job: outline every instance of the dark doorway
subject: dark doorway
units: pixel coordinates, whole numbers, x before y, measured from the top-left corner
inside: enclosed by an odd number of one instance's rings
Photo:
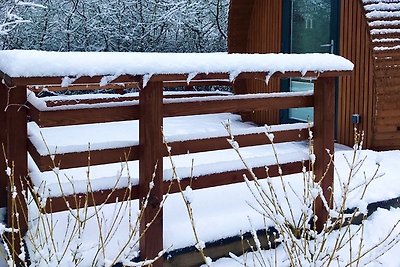
[[[282,49],[284,53],[333,53],[337,54],[338,50],[338,45],[339,15],[339,0],[283,0],[283,30]],[[313,121],[313,108],[296,108],[283,111],[281,114],[281,122],[285,123]],[[285,91],[296,92],[314,90],[313,81],[308,79],[298,78],[285,80],[282,84],[282,89]]]

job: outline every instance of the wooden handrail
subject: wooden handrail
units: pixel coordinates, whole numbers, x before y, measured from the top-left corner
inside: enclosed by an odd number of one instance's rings
[[[41,172],[49,171],[56,167],[63,169],[91,166],[129,161],[139,160],[139,146],[135,146],[109,149],[87,151],[52,155],[55,162],[49,155],[45,156],[41,156],[37,151],[36,147],[29,141],[28,150]],[[193,140],[179,141],[168,143],[168,146],[171,147],[171,155],[173,156],[191,153],[195,153],[226,149],[232,148],[227,141],[228,136],[217,137]],[[274,144],[294,141],[302,141],[308,139],[308,129],[297,129],[293,130],[287,130],[275,132]],[[262,145],[269,143],[268,139],[264,133],[254,133],[250,134],[235,135],[235,140],[243,147]],[[165,147],[163,149],[163,156],[169,155]]]
[[[97,83],[93,84],[72,84],[66,87],[58,85],[31,86],[29,88],[32,92],[38,93],[45,89],[52,92],[69,91],[83,91],[106,90],[116,90],[138,88],[140,87],[140,83],[136,82],[129,82],[125,83],[111,83],[103,86]],[[163,82],[163,87],[166,88],[184,87],[203,86],[232,86],[232,82],[228,80],[192,80],[188,82],[186,81],[169,81]]]
[[[314,97],[311,95],[299,95],[295,93],[275,93],[271,94],[261,94],[230,96],[217,96],[210,99],[206,97],[199,97],[184,99],[180,99],[175,102],[169,102],[165,100],[163,106],[163,117],[183,116],[229,112],[233,113],[260,110],[274,110],[304,107],[312,107],[314,103]],[[40,111],[32,105],[29,105],[29,116],[41,127],[47,127],[73,125],[130,120],[136,120],[140,118],[139,113],[140,108],[138,104],[134,103],[128,106],[120,106],[114,102],[115,106],[91,109],[87,108],[79,109],[75,104],[74,109],[62,110],[52,109]],[[279,101],[275,101],[278,97]]]
[[[267,80],[265,79],[272,76],[275,77],[285,78],[296,77],[307,77],[311,78],[326,77],[334,77],[347,76],[351,74],[351,71],[331,71],[319,72],[317,70],[304,73],[298,72],[288,71],[284,73],[276,73],[254,72],[239,73],[236,78],[236,80],[241,79],[252,79]],[[19,77],[13,78],[0,71],[0,74],[8,84],[19,86],[51,85],[61,85],[64,77]],[[151,81],[174,82],[187,82],[189,74],[166,74],[164,75],[155,75],[151,77]],[[230,80],[230,73],[200,73],[193,77],[192,80]],[[127,75],[122,75],[110,82],[115,84],[122,83],[141,83],[143,80],[143,76],[139,75],[135,76]],[[94,77],[84,76],[74,80],[71,84],[100,84],[103,76],[92,76]],[[234,83],[235,80],[231,81]]]
[[[60,197],[54,197],[46,203],[45,211],[49,213],[52,212],[58,212],[85,206],[93,206],[99,203],[104,203],[109,204],[117,201],[123,201],[128,199],[133,200],[140,198],[140,191],[138,185],[134,185],[129,188],[131,189],[123,188],[124,189],[102,190],[89,193],[89,198],[85,198],[87,194],[77,194]],[[193,190],[239,183],[243,182],[243,174],[247,174],[250,181],[253,180],[247,169],[238,170],[221,173],[211,174],[195,177],[181,177],[181,186],[185,188],[190,185]],[[297,173],[304,167],[309,170],[309,161],[300,162],[288,163],[279,165],[282,170],[282,175],[288,175]],[[173,181],[169,192],[167,191],[172,181],[163,181],[163,194],[169,193],[171,194],[180,192],[180,190],[177,183]],[[256,175],[261,180],[266,178],[266,166],[262,166],[251,169]],[[278,165],[267,166],[269,169],[269,176],[274,177],[279,176]],[[95,198],[96,203],[92,202]]]

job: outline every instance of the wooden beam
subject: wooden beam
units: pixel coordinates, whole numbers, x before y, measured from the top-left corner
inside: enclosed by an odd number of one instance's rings
[[[206,97],[198,97],[176,101],[168,100],[164,101],[163,116],[168,117],[195,115],[230,112],[232,113],[245,112],[252,112],[256,110],[275,110],[302,107],[312,107],[314,103],[314,96],[273,96],[269,97],[255,94],[244,97],[242,96],[220,96],[208,101]],[[29,113],[31,118],[41,127],[47,127],[96,123],[101,123],[117,121],[134,120],[139,118],[139,105],[133,105],[131,106],[123,106],[104,108],[93,108],[66,110],[42,111],[37,116],[37,109],[31,106]]]
[[[224,137],[219,137],[196,140],[180,141],[172,142],[168,144],[171,148],[171,155],[176,155],[187,154],[188,152],[193,153],[212,151],[226,149],[232,149],[231,145],[227,141],[228,136]],[[274,132],[275,137],[274,142],[275,144],[279,143],[295,141],[300,141],[307,140],[308,136],[308,129],[304,129],[300,130],[291,130]],[[271,143],[264,133],[253,133],[255,134],[238,135],[234,135],[235,139],[240,145],[240,147],[245,147],[269,144]],[[166,156],[167,154],[165,150],[164,155]]]
[[[187,178],[181,180],[181,186],[183,189],[190,185],[193,190],[213,187],[227,185],[231,184],[244,182],[244,178],[243,175],[246,174],[249,180],[253,180],[248,170],[246,169],[241,169],[239,170],[220,173],[217,173],[195,177],[191,179]],[[297,173],[301,172],[303,166],[303,162],[292,162],[294,163],[280,164],[282,171],[282,175],[288,175]],[[258,179],[263,179],[267,178],[265,166],[252,169]],[[280,175],[278,165],[271,165],[273,166],[268,166],[269,170],[269,176],[273,178],[273,177],[277,177]],[[171,193],[180,192],[179,188],[176,182],[174,182],[171,189]],[[304,162],[304,166],[308,167],[308,162]]]
[[[9,79],[12,84],[16,86],[41,85],[61,85],[64,77],[11,77]],[[81,83],[89,84],[100,83],[103,76],[83,76],[73,80],[75,78],[73,77],[70,78],[74,81],[70,85],[77,84],[83,84]],[[142,79],[140,75],[136,76],[128,75],[122,75],[111,81],[114,83],[127,83],[138,82]]]
[[[313,71],[310,71],[303,73],[296,71],[288,71],[284,73],[277,72],[270,74],[264,71],[258,72],[245,72],[239,73],[236,79],[257,79],[265,81],[267,76],[284,78],[297,77],[311,78],[326,77],[333,77],[346,76],[351,74],[351,71],[329,71],[321,72],[317,70]],[[230,73],[198,73],[192,80],[225,80],[230,79]],[[186,80],[188,76],[187,74],[157,74],[152,76],[151,77],[150,81],[162,81],[164,82],[169,81]]]
[[[10,233],[10,245],[14,250],[14,259],[19,260],[18,256],[20,252],[20,246],[22,237],[24,236],[27,230],[27,205],[25,201],[25,196],[23,192],[26,192],[26,181],[28,172],[27,167],[27,108],[25,104],[27,100],[26,87],[22,86],[18,86],[12,87],[8,90],[8,100],[9,100],[6,112],[7,132],[7,156],[8,164],[12,171],[11,178],[12,182],[8,184],[8,227],[20,230],[17,232]]]
[[[8,77],[9,82],[17,86],[40,85],[61,85],[62,81],[64,77]],[[351,71],[326,71],[321,73],[317,70],[313,71],[312,70],[304,74],[296,71],[291,71],[283,73],[273,73],[272,77],[280,77],[284,78],[293,77],[305,77],[309,78],[326,77],[334,77],[345,76],[351,74]],[[188,74],[157,74],[150,77],[152,82],[158,81],[165,82],[182,81],[186,81]],[[192,80],[226,80],[230,78],[228,73],[198,73]],[[141,82],[142,76],[140,75],[122,75],[111,82],[114,83],[124,83]],[[91,77],[87,76],[82,76],[72,82],[80,85],[81,83],[89,84],[100,83],[100,81],[103,76],[95,76]],[[248,72],[240,73],[238,77],[251,79],[263,77],[264,81],[267,73],[262,71],[263,72]]]
[[[7,135],[6,110],[8,94],[8,88],[4,83],[0,83],[0,126],[1,124],[0,131],[0,208],[4,208],[7,207],[7,187],[9,178],[6,173],[7,166],[5,156],[7,149]]]
[[[53,85],[33,86],[28,89],[36,93],[42,92],[44,88],[49,91],[55,92],[62,91],[82,91],[105,90],[117,90],[124,89],[139,88],[139,82],[132,82],[130,83],[112,83],[102,86],[98,83],[80,84],[72,84],[67,87],[63,87],[59,85]],[[232,86],[232,83],[228,80],[192,80],[188,83],[185,79],[184,81],[167,81],[162,84],[164,88],[186,87],[201,86],[210,86],[214,85],[219,86]]]
[[[78,194],[70,196],[58,197],[49,198],[45,209],[47,213],[64,211],[70,208],[74,209],[84,207],[84,205],[92,206],[95,204],[92,199],[96,200],[97,205],[102,204],[114,203],[117,201],[123,201],[128,199],[133,200],[140,198],[139,189],[139,185],[131,186],[130,192],[128,189],[105,190],[84,194]],[[181,186],[184,188],[189,185],[195,190],[244,182],[243,174],[247,174],[249,179],[252,180],[247,169],[243,169],[239,170],[213,174],[210,174],[192,178],[188,177],[181,178]],[[282,170],[282,175],[288,175],[301,172],[303,165],[308,169],[309,163],[308,161],[304,162],[295,162],[280,165]],[[163,194],[169,193],[171,194],[180,192],[178,184],[174,181],[168,193],[168,189],[171,185],[171,181],[163,181]],[[260,180],[266,178],[266,172],[265,167],[257,167],[252,170]],[[279,176],[278,167],[277,165],[268,166],[270,178],[271,177]],[[67,202],[69,206],[66,205]]]
[[[29,117],[37,123],[39,127],[50,127],[59,126],[74,125],[109,122],[120,121],[135,120],[139,118],[139,107],[138,105],[101,108],[76,109],[68,110],[44,111],[39,111],[31,105],[30,105],[29,113]]]
[[[51,213],[63,211],[71,209],[75,209],[94,206],[95,205],[108,204],[130,200],[138,199],[139,195],[139,186],[133,186],[130,188],[126,188],[110,190],[104,190],[92,192],[77,194],[68,196],[48,198],[46,205],[42,211],[48,214]]]
[[[87,151],[83,152],[68,153],[62,154],[55,154],[54,163],[50,156],[41,156],[31,142],[28,142],[28,151],[41,171],[49,171],[53,169],[55,165],[62,169],[81,167],[88,166],[89,162],[88,160],[89,154]],[[171,148],[171,156],[179,155],[189,153],[194,153],[225,149],[230,149],[231,147],[227,141],[228,135],[225,136],[203,139],[172,142],[168,144]],[[138,146],[111,149],[97,150],[90,151],[90,166],[96,165],[138,160],[139,158],[139,150]],[[303,129],[299,130],[289,130],[274,132],[274,144],[286,142],[307,140],[308,136],[308,129]],[[243,135],[236,135],[235,140],[243,147],[269,144],[269,140],[263,132]],[[162,149],[163,157],[169,154],[164,146]]]
[[[163,142],[162,137],[163,115],[163,86],[162,82],[150,82],[139,93],[140,110],[139,129],[140,150],[139,159],[139,180],[140,208],[144,209],[140,225],[140,234],[142,237],[139,242],[140,252],[140,256],[142,260],[155,258],[159,252],[163,250],[163,213],[160,205],[163,199],[163,161],[162,152]],[[153,264],[154,267],[161,267],[164,265],[161,259]],[[146,202],[146,206],[143,205],[147,194],[150,194]]]
[[[313,96],[298,96],[272,97],[262,97],[256,94],[250,95],[246,98],[239,96],[221,97],[217,100],[210,100],[194,99],[189,102],[167,103],[164,106],[164,116],[167,117],[181,116],[196,115],[218,113],[225,113],[252,112],[258,110],[276,110],[300,107],[312,107],[314,100]]]
[[[314,113],[314,153],[316,157],[314,168],[315,172],[316,182],[321,182],[323,193],[330,207],[332,204],[334,176],[334,169],[331,160],[333,160],[334,146],[335,112],[335,78],[319,78],[315,83],[315,87],[314,94],[315,98]],[[316,225],[318,231],[322,231],[324,224],[327,220],[328,216],[328,212],[324,206],[321,199],[317,198],[314,205],[315,213],[318,218]]]
[[[51,155],[54,156],[54,162],[49,155],[43,156],[38,153],[34,145],[29,141],[28,144],[28,150],[40,171],[49,171],[56,167],[63,169],[82,167],[93,166],[97,165],[115,163],[135,160],[139,159],[139,147],[137,146],[119,148],[99,150],[88,151]]]
[[[79,99],[63,100],[49,101],[51,100],[46,101],[46,107],[56,107],[69,105],[86,104],[94,104],[111,103],[115,103],[127,101],[138,101],[140,96],[131,96],[127,97],[122,95],[114,98],[98,98],[92,99],[94,98]],[[219,92],[214,92],[212,91],[205,93],[194,91],[190,93],[185,93],[183,92],[175,94],[164,94],[164,99],[185,98],[197,97],[216,96],[226,96],[226,94]]]

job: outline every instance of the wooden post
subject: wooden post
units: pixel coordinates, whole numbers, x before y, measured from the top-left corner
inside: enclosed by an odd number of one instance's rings
[[[5,113],[7,102],[7,98],[8,94],[7,87],[2,83],[0,83],[0,208],[4,208],[7,207],[7,190],[6,190],[8,182],[8,177],[6,174],[6,167],[7,169],[6,163],[5,154],[7,150],[6,145],[7,141],[6,112]]]
[[[314,168],[317,183],[322,180],[321,185],[324,195],[330,206],[332,205],[332,197],[334,178],[334,169],[332,165],[327,169],[330,162],[331,158],[327,151],[328,149],[330,154],[334,154],[334,142],[335,120],[335,78],[328,77],[330,78],[320,78],[315,81],[314,95],[315,99],[314,110],[314,153],[316,157]],[[315,213],[318,218],[316,225],[318,231],[322,231],[325,223],[328,217],[328,213],[320,198],[317,198],[314,204]]]
[[[8,183],[8,208],[7,212],[8,216],[8,226],[12,228],[16,228],[20,230],[9,235],[11,245],[14,250],[14,260],[19,261],[18,256],[20,253],[21,240],[27,230],[27,206],[22,192],[26,190],[27,164],[27,113],[26,100],[27,98],[25,86],[16,86],[8,90],[8,103],[6,111],[7,135],[7,155],[8,165],[12,170],[12,176],[13,184]],[[13,197],[13,192],[17,193],[14,199]]]
[[[163,159],[162,155],[163,147],[163,143],[161,130],[163,123],[163,82],[149,82],[145,88],[142,88],[139,94],[140,111],[139,132],[140,153],[139,160],[139,189],[142,201],[149,191],[152,180],[154,175],[154,186],[151,190],[150,196],[140,224],[140,232],[141,234],[148,228],[140,241],[140,251],[141,259],[151,259],[157,256],[160,251],[163,250],[163,212],[159,210],[161,202],[163,198]],[[158,260],[153,266],[158,267],[164,266],[162,260]],[[148,224],[155,218],[154,222],[149,227]]]

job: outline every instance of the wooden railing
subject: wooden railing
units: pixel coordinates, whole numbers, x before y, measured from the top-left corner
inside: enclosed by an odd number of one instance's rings
[[[96,104],[104,100],[81,100],[85,104],[94,104],[94,108],[86,108],[63,109],[64,106],[74,104],[70,102],[47,103],[50,108],[41,109],[27,102],[26,90],[32,85],[60,84],[60,78],[7,78],[0,86],[0,125],[6,125],[0,129],[0,143],[4,144],[8,161],[0,160],[0,205],[4,207],[12,203],[4,196],[12,197],[4,188],[10,188],[9,180],[4,171],[7,165],[12,167],[18,193],[27,188],[23,178],[27,176],[27,150],[42,172],[54,168],[53,160],[62,168],[87,167],[89,152],[58,154],[52,159],[50,155],[42,156],[27,138],[27,116],[41,127],[72,125],[129,120],[139,120],[139,145],[129,147],[90,151],[90,164],[95,165],[135,160],[139,160],[139,183],[130,190],[130,199],[142,199],[150,190],[149,202],[141,222],[141,231],[156,216],[155,220],[140,241],[141,258],[151,258],[163,249],[163,234],[162,211],[158,213],[160,203],[170,182],[163,180],[163,159],[168,153],[162,135],[163,118],[168,117],[229,112],[237,113],[258,110],[276,110],[300,107],[314,107],[314,150],[316,155],[315,172],[317,179],[325,177],[322,183],[323,191],[326,199],[331,199],[333,184],[333,167],[326,169],[332,157],[325,150],[334,151],[335,93],[335,77],[350,74],[346,72],[329,72],[319,73],[309,72],[304,75],[316,79],[314,95],[305,95],[286,93],[243,95],[218,95],[205,97],[194,95],[189,98],[163,97],[163,87],[167,85],[183,85],[188,75],[155,75],[143,87],[143,77],[120,76],[115,84],[134,83],[140,88],[139,99],[129,99],[129,104],[122,105],[123,98],[105,102],[112,102],[112,106],[96,108]],[[230,148],[230,144],[221,136],[207,139],[174,141],[169,144],[172,155],[201,152]],[[181,179],[182,186],[191,185],[192,189],[197,189],[242,182],[246,168],[242,170],[203,175],[194,179]],[[106,201],[110,203],[125,196],[126,189],[94,191],[95,199],[88,199],[88,206]],[[275,133],[274,143],[305,140],[308,138],[308,129],[283,131]],[[265,144],[268,140],[263,133],[256,132],[235,136],[236,141],[243,147]],[[196,76],[195,85],[208,84],[226,85],[229,74],[210,73]],[[74,202],[75,196],[54,197],[51,202],[51,211],[55,212],[67,209],[66,200],[71,208],[76,208],[79,203]],[[321,200],[317,199],[315,209],[318,216],[318,228],[321,229],[328,216]],[[96,89],[102,77],[81,77],[76,82],[82,90],[82,84],[89,84],[85,88]],[[281,164],[284,175],[300,172],[304,162]],[[265,79],[265,73],[241,73],[237,79]],[[288,72],[274,76],[287,77],[303,77],[301,73]],[[258,177],[265,177],[265,169],[263,165],[253,170]],[[17,206],[19,214],[26,214],[26,205],[22,200]],[[270,168],[270,176],[279,176],[278,168]],[[179,192],[178,184],[173,184],[170,193]],[[149,185],[155,172],[154,187],[151,191]],[[9,213],[9,224],[13,223],[16,219]],[[27,225],[22,223],[22,232],[27,231]],[[61,89],[55,85],[54,90]],[[157,266],[163,266],[160,261]]]

